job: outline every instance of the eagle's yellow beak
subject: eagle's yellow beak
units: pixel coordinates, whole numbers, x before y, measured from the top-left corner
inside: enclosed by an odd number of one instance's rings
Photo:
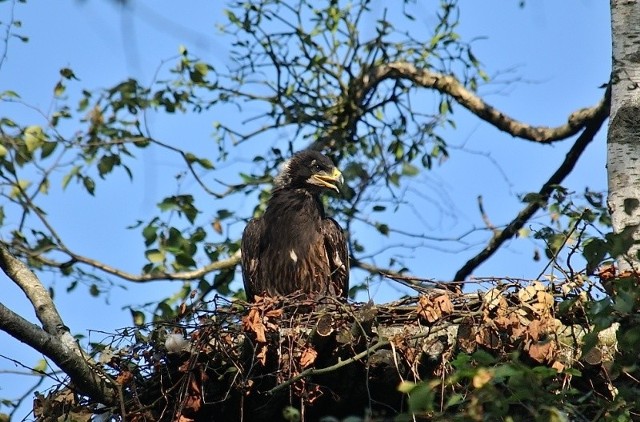
[[[323,171],[312,175],[309,180],[310,183],[330,189],[334,190],[339,193],[339,189],[338,185],[342,185],[344,181],[342,174],[335,166],[330,174]]]

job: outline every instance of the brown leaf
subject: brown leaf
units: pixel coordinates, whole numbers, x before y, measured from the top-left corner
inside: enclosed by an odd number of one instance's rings
[[[266,332],[265,327],[262,321],[262,318],[258,309],[253,307],[247,316],[243,318],[242,324],[245,331],[251,331],[255,333],[257,342],[266,343]]]
[[[434,322],[440,318],[442,314],[440,309],[436,307],[429,297],[425,296],[420,296],[418,301],[417,312],[418,316],[426,320],[430,323]]]
[[[267,351],[268,349],[266,345],[262,345],[260,351],[256,356],[256,358],[264,367],[266,363]]]
[[[212,226],[214,230],[215,231],[219,234],[223,234],[221,233],[223,232],[221,223],[219,219],[217,219],[213,221]]]
[[[527,327],[527,334],[533,341],[537,341],[541,338],[542,334],[542,329],[540,320],[533,320]]]
[[[499,336],[492,330],[486,327],[482,327],[476,334],[476,342],[479,344],[492,349],[496,349],[500,346],[501,342]]]
[[[200,396],[202,391],[200,383],[198,381],[195,376],[191,376],[190,380],[189,387],[191,394],[195,395]]]
[[[115,381],[121,385],[126,385],[132,381],[134,377],[132,372],[127,370],[123,370],[117,377]]]
[[[545,342],[537,342],[530,344],[528,352],[530,357],[540,363],[547,362],[551,361],[554,355],[556,348],[555,342],[550,340]]]
[[[446,294],[442,294],[442,295],[435,297],[433,300],[435,306],[440,309],[440,310],[443,315],[447,315],[453,313],[454,308],[449,296]]]
[[[552,363],[552,368],[557,369],[555,370],[559,373],[565,370],[565,365],[562,363],[558,361],[554,361],[553,365]]]
[[[475,340],[476,340],[476,334],[477,328],[471,323],[464,323],[460,324],[457,335],[457,342],[461,349],[468,353],[474,352],[477,344]]]
[[[183,407],[186,409],[192,410],[193,412],[197,412],[201,409],[202,405],[202,397],[199,395],[189,394],[186,398],[183,403]]]
[[[491,320],[491,316],[503,316],[507,314],[508,308],[508,304],[500,289],[496,288],[492,288],[486,292],[483,298],[484,305],[483,308],[483,312],[485,320]]]
[[[304,349],[300,358],[300,363],[303,368],[307,367],[311,365],[315,362],[316,359],[318,354],[316,350],[313,347],[309,346],[308,347]]]
[[[605,265],[607,266],[602,266],[597,272],[597,276],[603,281],[608,281],[615,278],[616,276],[616,269],[614,265]]]
[[[277,309],[268,310],[265,314],[265,316],[270,318],[274,318],[282,316],[283,312],[283,308],[279,308]]]

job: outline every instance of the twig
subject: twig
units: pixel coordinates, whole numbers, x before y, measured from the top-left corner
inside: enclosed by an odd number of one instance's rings
[[[483,199],[482,195],[478,195],[477,198],[478,205],[480,214],[483,221],[488,229],[489,229],[496,235],[499,231],[492,223],[489,218],[485,211],[483,203]]]

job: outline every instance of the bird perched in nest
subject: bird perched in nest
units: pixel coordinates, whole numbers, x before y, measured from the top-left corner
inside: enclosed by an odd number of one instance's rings
[[[243,233],[241,246],[242,254],[242,273],[247,299],[253,302],[255,296],[265,293],[272,295],[287,295],[298,291],[316,296],[346,297],[348,292],[349,260],[346,238],[340,226],[334,219],[327,217],[319,195],[326,190],[340,191],[338,185],[343,183],[342,175],[329,158],[315,151],[304,151],[294,155],[282,165],[280,174],[275,178],[273,190],[264,215],[249,222]]]

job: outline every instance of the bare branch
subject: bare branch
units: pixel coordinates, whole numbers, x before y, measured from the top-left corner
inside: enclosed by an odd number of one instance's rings
[[[541,188],[538,193],[538,200],[529,202],[503,230],[495,234],[483,250],[464,264],[454,276],[454,280],[461,281],[470,275],[472,271],[494,254],[503,243],[514,236],[535,213],[546,204],[556,185],[560,184],[573,169],[580,156],[595,136],[608,116],[608,109],[610,98],[610,87],[605,94],[604,104],[587,124],[585,128],[567,154],[564,160],[558,168]]]
[[[430,71],[425,69],[419,69],[407,62],[394,62],[375,67],[362,77],[362,85],[364,92],[375,88],[381,81],[388,79],[407,79],[419,86],[434,89],[444,94],[450,95],[461,105],[482,119],[499,129],[516,137],[540,143],[546,144],[565,139],[574,135],[604,111],[608,106],[608,100],[606,96],[593,107],[581,109],[572,113],[569,117],[566,124],[556,127],[533,126],[513,119],[485,102],[473,92],[469,90],[453,76]]]
[[[57,337],[61,332],[65,330],[63,322],[48,292],[33,272],[21,261],[12,255],[4,244],[0,241],[0,267],[11,280],[18,285],[27,297],[33,306],[38,319],[47,333]]]
[[[198,279],[213,271],[231,268],[238,264],[240,260],[241,253],[238,251],[226,259],[222,259],[191,271],[186,271],[173,273],[167,272],[155,272],[147,274],[135,274],[127,272],[94,259],[79,255],[65,248],[63,251],[72,257],[71,263],[82,263],[112,275],[119,277],[128,281],[142,283],[163,280],[181,280],[185,281]],[[45,265],[52,267],[58,267],[68,266],[69,262],[60,262],[48,259],[40,255],[31,258]]]
[[[203,267],[190,271],[186,271],[174,273],[164,272],[155,272],[148,274],[133,274],[108,265],[96,260],[72,253],[71,256],[79,262],[92,266],[105,272],[133,282],[145,282],[163,280],[193,280],[198,279],[213,271],[224,269],[232,268],[240,262],[241,253],[238,251],[226,259],[222,259],[211,263]]]

